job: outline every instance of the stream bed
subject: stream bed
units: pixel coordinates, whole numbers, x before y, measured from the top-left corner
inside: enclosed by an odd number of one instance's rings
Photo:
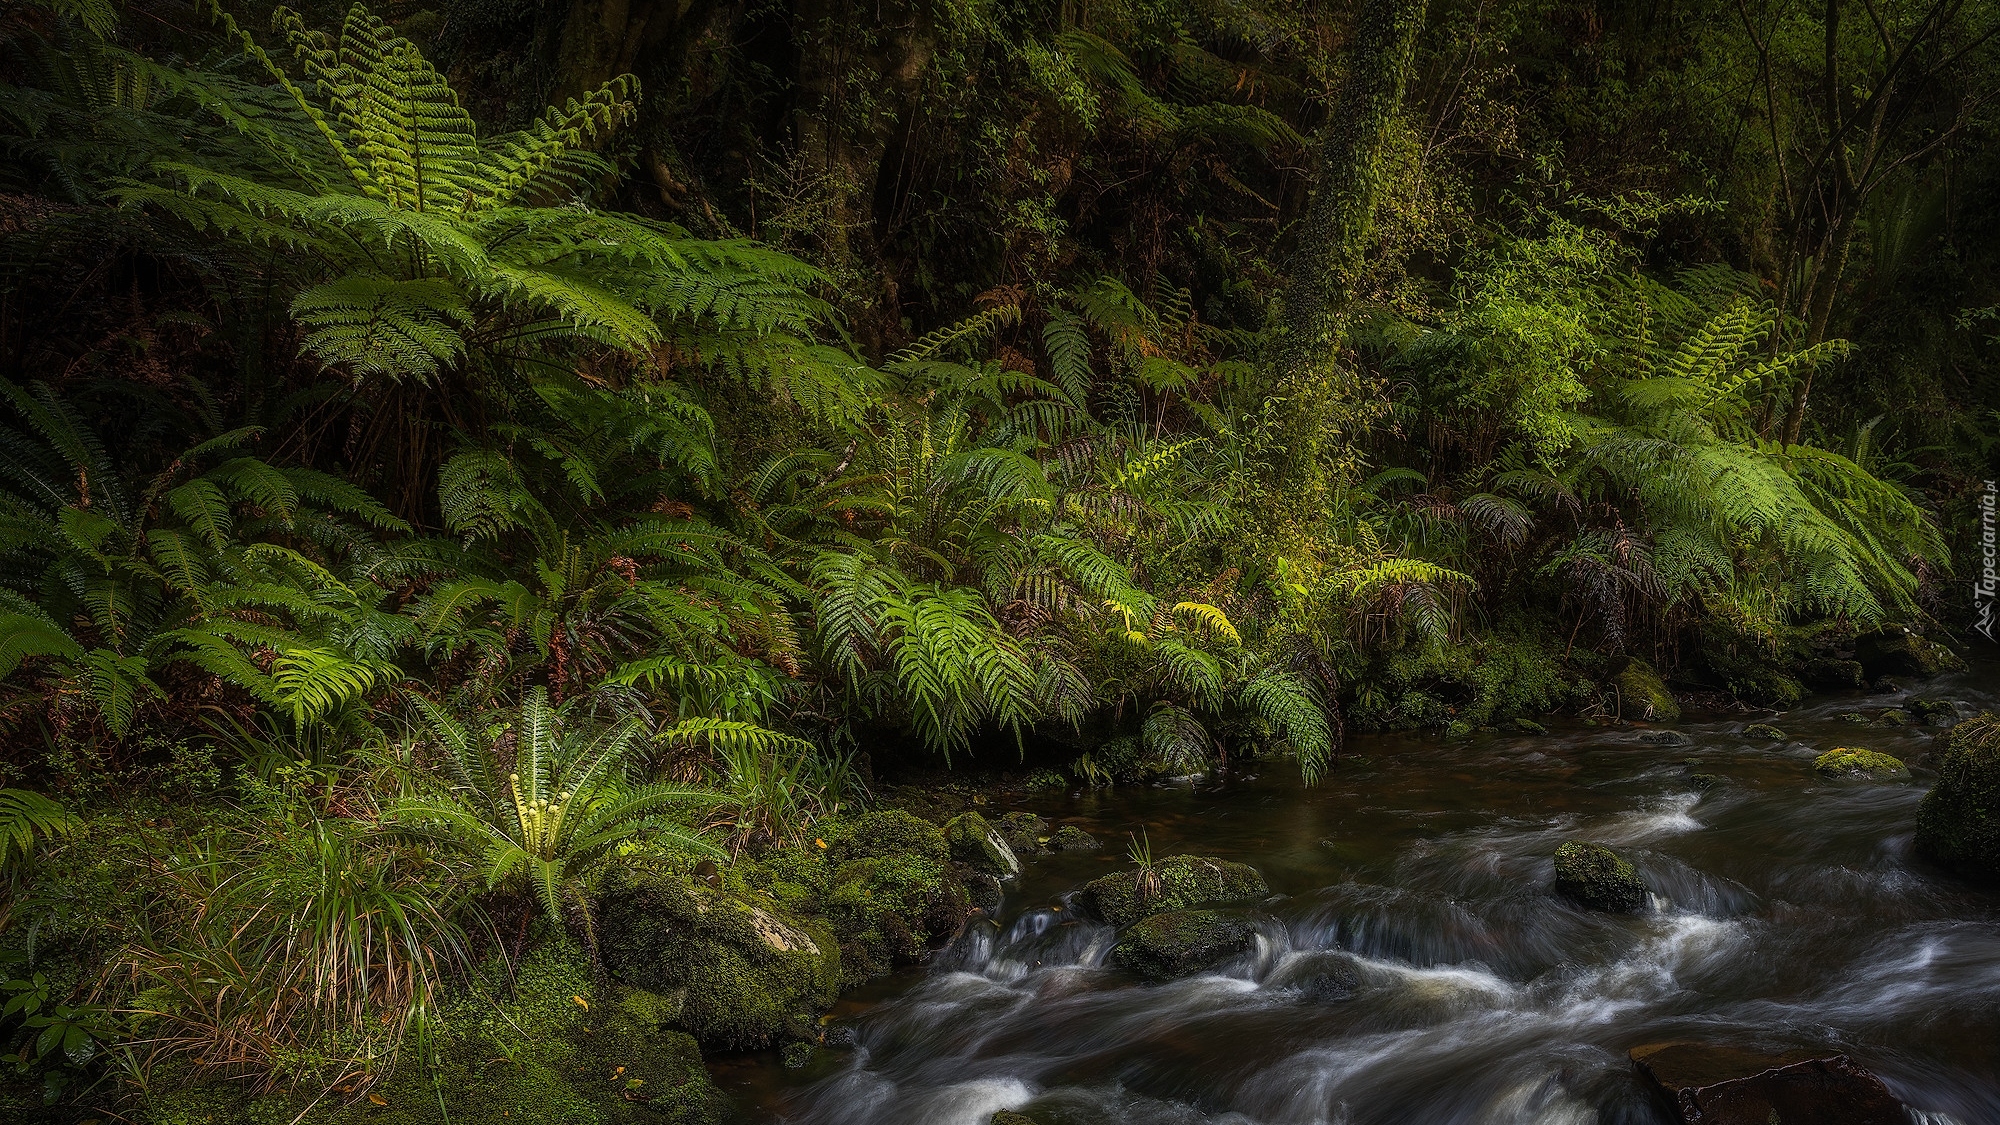
[[[1843,713],[1877,714],[1915,695],[1961,701],[1961,714],[2000,706],[2000,668],[1990,663],[1898,693],[1814,698],[1786,715],[1690,715],[1672,745],[1655,729],[1552,723],[1548,735],[1485,735],[1449,744],[1434,734],[1354,736],[1344,759],[1310,789],[1286,762],[1249,762],[1199,784],[998,798],[986,815],[1022,808],[1093,832],[1103,849],[1028,857],[996,921],[977,923],[930,963],[844,996],[831,1025],[851,1045],[819,1051],[810,1067],[786,1071],[771,1053],[715,1060],[717,1079],[738,1099],[744,1121],[823,1125],[985,1125],[998,1109],[1023,1110],[1040,1125],[1405,1125],[1649,1125],[1668,1122],[1626,1056],[1630,1047],[1670,1039],[1843,1051],[1881,1077],[1921,1123],[2000,1123],[2000,895],[1953,879],[1912,854],[1914,814],[1929,782],[1923,756],[1942,726],[1857,727]],[[1103,964],[1115,932],[1065,907],[1065,897],[1093,877],[1130,868],[1127,835],[1144,828],[1156,857],[1186,852],[1254,865],[1275,893],[1250,911],[1260,930],[1255,950],[1205,975],[1152,985]],[[1643,913],[1611,916],[1578,909],[1551,894],[1554,849],[1569,838],[1608,843],[1636,864],[1652,892]],[[1812,773],[1814,754],[1844,744],[1884,750],[1913,764],[1911,782],[1826,782]],[[1747,734],[1756,721],[1782,727],[1785,742]],[[1725,779],[1700,789],[1695,772]]]

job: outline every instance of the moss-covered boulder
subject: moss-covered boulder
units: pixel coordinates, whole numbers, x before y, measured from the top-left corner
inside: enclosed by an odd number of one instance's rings
[[[1522,734],[1539,736],[1548,734],[1548,729],[1542,724],[1530,719],[1516,717],[1510,724],[1515,731]]]
[[[1911,774],[1902,761],[1888,754],[1862,748],[1835,748],[1819,755],[1813,762],[1814,771],[1822,777],[1836,779],[1875,780],[1907,779]]]
[[[1124,927],[1152,915],[1210,905],[1223,905],[1261,900],[1270,893],[1267,883],[1253,867],[1231,861],[1188,855],[1175,855],[1159,861],[1152,867],[1153,880],[1144,879],[1139,872],[1119,872],[1090,881],[1079,895],[1079,905],[1111,924]]]
[[[988,1125],[1039,1125],[1035,1120],[1023,1114],[1007,1110],[1000,1110],[993,1115]]]
[[[1101,843],[1091,834],[1077,825],[1062,825],[1047,840],[1047,847],[1054,851],[1076,851],[1095,850],[1101,847]]]
[[[1255,943],[1256,929],[1247,919],[1210,910],[1177,910],[1148,917],[1127,928],[1107,959],[1120,968],[1151,979],[1168,979],[1195,974],[1248,951]]]
[[[1921,722],[1934,725],[1951,723],[1956,720],[1958,713],[1958,706],[1953,700],[1931,697],[1921,697],[1908,700],[1906,706]]]
[[[1960,873],[1987,882],[2000,883],[2000,715],[1988,713],[1955,725],[1944,739],[1944,748],[1933,760],[1938,780],[1919,806],[1916,843],[1923,853]]]
[[[925,855],[868,856],[843,862],[834,870],[824,902],[825,916],[839,936],[842,961],[850,985],[889,971],[893,966],[923,961],[935,945],[957,934],[971,910],[969,893],[944,862]]]
[[[1802,667],[1801,673],[1804,680],[1810,686],[1825,690],[1841,690],[1861,687],[1866,678],[1866,673],[1862,664],[1856,660],[1828,657],[1819,657],[1807,661]]]
[[[1677,700],[1654,669],[1644,661],[1631,658],[1613,678],[1612,682],[1618,694],[1621,714],[1624,718],[1663,722],[1677,722],[1682,714]]]
[[[1746,737],[1780,742],[1785,741],[1788,737],[1784,731],[1770,724],[1751,724],[1743,731]]]
[[[920,858],[942,863],[950,858],[950,847],[943,832],[935,825],[901,809],[886,808],[842,819],[825,827],[829,858],[836,865],[850,860],[893,856]]]
[[[810,1036],[818,1012],[831,1004],[843,979],[839,944],[823,921],[786,914],[774,897],[731,882],[720,888],[694,883],[677,872],[635,867],[615,870],[602,893],[598,924],[601,955],[607,969],[618,982],[667,997],[676,1005],[674,1022],[707,1043],[733,1049]]]
[[[1943,645],[1925,638],[1902,626],[1891,626],[1856,638],[1855,656],[1869,678],[1886,675],[1933,676],[1947,670],[1964,669],[1964,661]]]
[[[1876,725],[1891,727],[1905,726],[1912,722],[1914,717],[1910,712],[1899,708],[1893,708],[1879,713],[1874,720]]]
[[[1017,856],[1032,855],[1042,850],[1044,840],[1050,836],[1052,831],[1048,821],[1038,815],[1027,812],[1012,812],[1001,816],[994,824],[995,829]]]
[[[1607,847],[1595,843],[1571,841],[1560,845],[1555,854],[1555,889],[1561,895],[1587,908],[1610,912],[1630,912],[1638,909],[1645,901],[1646,888],[1635,867]]]
[[[979,812],[965,812],[953,818],[944,825],[944,835],[953,858],[977,871],[1003,878],[1011,877],[1019,872],[1020,864],[1011,847]]]

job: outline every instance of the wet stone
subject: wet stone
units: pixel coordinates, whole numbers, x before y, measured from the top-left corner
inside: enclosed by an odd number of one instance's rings
[[[1004,888],[999,878],[990,874],[975,871],[966,873],[962,880],[967,890],[971,906],[991,915],[999,910],[1004,900]]]
[[[1109,954],[1110,963],[1150,979],[1168,979],[1195,974],[1248,951],[1255,943],[1255,927],[1247,919],[1210,910],[1185,910],[1154,915],[1130,927]]]
[[[1587,908],[1609,912],[1632,912],[1644,903],[1646,889],[1634,866],[1603,845],[1572,840],[1560,846],[1555,853],[1556,880],[1555,889],[1561,895]]]
[[[1752,724],[1745,728],[1744,734],[1748,737],[1781,742],[1786,740],[1788,736],[1780,729],[1770,724]]]
[[[1677,1042],[1646,1045],[1631,1049],[1630,1056],[1641,1072],[1668,1100],[1683,1125],[1817,1125],[1837,1122],[1843,1125],[1907,1125],[1903,1107],[1880,1080],[1843,1054],[1814,1052],[1772,1053],[1716,1044]]]
[[[1680,732],[1669,730],[1653,730],[1644,732],[1639,735],[1639,740],[1653,745],[1669,746],[1683,746],[1692,744],[1692,738]]]
[[[1018,1112],[1007,1110],[1000,1110],[993,1115],[988,1125],[1039,1125],[1034,1119]]]
[[[1902,761],[1888,754],[1861,748],[1836,748],[1817,757],[1812,766],[1820,776],[1832,779],[1869,780],[1896,780],[1909,778],[1909,771]]]

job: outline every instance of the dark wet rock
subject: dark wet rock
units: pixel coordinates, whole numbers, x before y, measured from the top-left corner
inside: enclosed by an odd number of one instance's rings
[[[1632,912],[1644,903],[1646,889],[1634,866],[1603,845],[1571,840],[1561,845],[1555,853],[1555,888],[1558,893],[1587,908],[1610,912]]]
[[[1876,725],[1894,727],[1907,725],[1912,721],[1913,717],[1910,712],[1900,709],[1890,709],[1879,714],[1875,720]]]
[[[1859,726],[1871,725],[1872,721],[1868,715],[1860,712],[1849,712],[1839,715],[1840,721]]]
[[[1157,885],[1143,878],[1139,872],[1118,872],[1089,882],[1079,894],[1079,905],[1111,924],[1122,927],[1152,915],[1207,905],[1222,905],[1260,900],[1270,893],[1264,878],[1252,867],[1224,860],[1178,854],[1159,861],[1151,867]]]
[[[979,812],[965,812],[951,819],[944,826],[944,834],[953,858],[977,871],[1005,878],[1018,873],[1020,865],[1012,849],[987,820]]]
[[[1002,816],[993,824],[1000,836],[1018,856],[1030,855],[1042,850],[1042,841],[1050,835],[1050,826],[1044,818],[1030,812],[1012,812]]]
[[[1705,772],[1696,772],[1689,775],[1689,781],[1697,790],[1706,791],[1726,783],[1728,779],[1722,775]]]
[[[1679,704],[1655,670],[1644,661],[1632,659],[1613,678],[1612,682],[1618,693],[1621,716],[1628,719],[1663,722],[1676,722],[1681,716]]]
[[[1907,779],[1910,775],[1906,765],[1900,760],[1888,754],[1862,748],[1836,748],[1819,755],[1813,762],[1814,771],[1825,778],[1857,780],[1892,780]]]
[[[1774,726],[1767,724],[1752,724],[1744,730],[1744,736],[1772,741],[1785,741],[1788,737],[1785,732]]]
[[[1830,690],[1858,688],[1863,684],[1866,674],[1862,664],[1856,660],[1825,658],[1819,658],[1808,661],[1802,668],[1802,677],[1808,685],[1816,688]]]
[[[1685,1125],[1875,1125],[1906,1125],[1908,1119],[1901,1104],[1880,1080],[1843,1054],[1806,1051],[1775,1053],[1702,1043],[1678,1042],[1646,1045],[1631,1049],[1630,1056],[1643,1075],[1663,1093]]]
[[[1692,744],[1692,738],[1680,732],[1669,730],[1648,730],[1639,735],[1640,740],[1650,744],[1668,746],[1684,746]]]
[[[1902,626],[1892,626],[1856,637],[1855,656],[1869,677],[1885,675],[1932,676],[1947,670],[1963,670],[1965,664],[1956,654],[1941,644],[1929,640]]]
[[[1535,735],[1545,735],[1549,732],[1545,726],[1533,720],[1525,718],[1517,718],[1512,721],[1512,728],[1522,734]]]
[[[1352,999],[1360,990],[1361,982],[1357,975],[1344,968],[1337,968],[1317,973],[1297,984],[1304,999],[1317,1003],[1336,1003]]]
[[[853,1047],[857,1040],[856,1029],[850,1024],[834,1023],[825,1028],[822,1035],[822,1044],[828,1047],[837,1048]]]
[[[1047,841],[1047,847],[1054,851],[1072,851],[1095,850],[1102,846],[1096,838],[1077,825],[1063,825],[1056,830]]]
[[[1923,853],[1966,876],[2000,884],[2000,715],[1988,713],[1955,725],[1944,737],[1944,749],[1933,758],[1938,780],[1920,805],[1917,821],[1917,846]]]
[[[1256,927],[1245,918],[1210,910],[1177,910],[1150,916],[1129,927],[1109,954],[1110,963],[1150,979],[1168,979],[1197,973],[1245,952],[1255,944]]]
[[[1000,1110],[993,1115],[988,1125],[1040,1125],[1034,1119],[1017,1112],[1006,1110]]]
[[[999,877],[987,873],[974,871],[965,873],[962,880],[966,888],[969,903],[972,907],[983,911],[990,916],[998,912],[1004,900],[1004,888]]]

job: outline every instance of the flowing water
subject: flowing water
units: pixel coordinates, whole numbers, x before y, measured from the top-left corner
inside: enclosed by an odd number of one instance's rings
[[[1921,760],[1940,728],[1857,729],[1838,715],[1889,708],[1903,695],[1819,698],[1774,720],[1793,740],[1780,744],[1745,736],[1745,716],[1692,717],[1676,727],[1686,745],[1646,741],[1644,729],[1561,726],[1545,736],[1487,736],[1455,745],[1420,736],[1357,736],[1346,760],[1310,790],[1285,766],[1258,762],[1202,784],[1023,799],[1017,806],[1090,829],[1107,847],[1028,860],[997,922],[975,925],[930,964],[845,998],[835,1020],[853,1039],[801,1071],[783,1071],[769,1055],[721,1061],[717,1076],[739,1096],[746,1120],[819,1125],[984,1125],[997,1109],[1022,1109],[1043,1125],[1229,1123],[1600,1125],[1666,1122],[1626,1058],[1629,1047],[1666,1038],[1843,1050],[1884,1079],[1920,1122],[2000,1123],[2000,895],[1964,885],[1912,855],[1913,816],[1929,779]],[[1250,911],[1261,931],[1255,951],[1204,976],[1148,985],[1102,964],[1115,932],[1064,909],[1064,895],[1104,872],[1127,869],[1126,834],[1144,825],[1157,857],[1184,851],[1246,862],[1263,872],[1275,894]],[[1654,894],[1644,913],[1620,917],[1577,910],[1550,894],[1553,850],[1572,837],[1609,843],[1635,862]],[[1902,756],[1917,768],[1910,783],[1827,783],[1811,773],[1812,755],[1835,745],[1862,745]],[[1920,685],[1922,694],[2000,707],[2000,668],[1988,665]],[[1728,779],[1704,792],[1689,779],[1696,770]]]

